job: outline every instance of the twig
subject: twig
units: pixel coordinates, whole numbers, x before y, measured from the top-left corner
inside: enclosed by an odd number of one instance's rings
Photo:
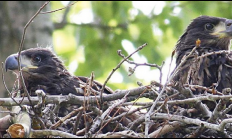
[[[166,81],[167,83],[168,79],[169,75],[170,77],[171,66],[173,59],[174,56],[176,51],[174,50],[172,53],[171,58],[171,62],[170,60],[168,73],[167,76],[168,74]]]
[[[160,82],[158,83],[162,84],[162,78],[163,76],[162,69],[165,63],[164,60],[163,62],[160,69],[159,68],[160,76],[159,80]],[[161,88],[158,89],[161,91]],[[168,78],[168,77],[167,76],[167,78]]]
[[[223,112],[224,108],[225,110],[226,104],[228,104],[230,100],[231,99],[220,99],[220,101],[219,101],[214,109],[213,113],[209,119],[207,121],[211,122],[212,123],[217,123],[216,120],[222,116]],[[230,88],[228,93],[227,90],[229,89],[225,89],[221,92],[223,92],[223,94],[228,95],[226,94],[230,94],[231,89]]]
[[[144,116],[142,116],[140,117],[131,123],[129,129],[134,131],[138,128],[140,124],[144,122],[145,120]]]
[[[129,64],[133,64],[136,66],[134,68],[130,70],[130,72],[129,76],[133,74],[135,70],[138,66],[146,66],[155,67],[159,69],[161,71],[164,64],[164,61],[163,64],[160,66],[156,65],[158,64],[152,64],[144,62],[146,63],[137,63],[128,59],[127,60],[126,58],[122,53],[121,55],[121,51],[117,53],[119,54],[118,55],[122,57],[124,59],[126,59],[126,60]]]
[[[58,104],[62,102],[64,102],[68,104],[71,104],[82,105],[84,101],[84,97],[83,96],[67,95],[62,95],[64,96],[58,95],[47,95],[45,99],[45,104]],[[232,95],[214,95],[210,94],[206,96],[200,96],[193,98],[189,98],[181,100],[171,100],[167,101],[167,104],[173,105],[195,103],[198,101],[206,100],[213,101],[221,99],[226,99],[228,100],[232,98]],[[145,87],[141,87],[139,88],[128,90],[124,90],[117,92],[120,94],[114,94],[104,95],[103,97],[103,101],[114,101],[114,100],[123,98],[123,95],[127,94],[125,93],[129,91],[131,92],[127,95],[138,95],[147,89]],[[17,105],[14,101],[13,103],[11,98],[0,98],[0,106],[17,106]],[[147,103],[141,102],[127,102],[121,105],[125,106],[130,105],[150,106],[154,103],[152,102],[145,102]],[[97,97],[93,96],[89,96],[89,103],[92,104],[97,104],[96,99],[100,100],[100,98],[98,95]],[[38,101],[38,97],[31,97],[32,105],[37,105],[39,100]],[[30,103],[28,99],[26,97],[25,100],[20,104],[23,105],[30,105]],[[15,98],[16,103],[17,102],[21,101],[22,98]],[[164,101],[161,101],[157,102],[157,105],[160,105],[164,103]]]
[[[195,106],[194,107],[198,109],[201,113],[203,116],[204,117],[211,117],[212,113],[206,105],[204,104],[199,100],[195,102]],[[194,98],[196,97],[189,88],[180,88],[181,92],[181,94],[182,94],[187,98]]]
[[[84,96],[78,96],[71,94],[67,95],[63,95],[65,96],[57,95],[47,95],[45,99],[45,104],[51,103],[52,104],[59,104],[62,102],[68,103],[71,104],[77,104],[82,105],[85,101]],[[103,101],[115,101],[116,99],[120,99],[122,98],[129,92],[128,96],[135,96],[140,94],[146,90],[147,90],[147,88],[143,86],[144,87],[134,88],[135,89],[117,91],[117,93],[104,95],[103,97]],[[16,106],[16,104],[9,98],[0,98],[0,106]],[[38,104],[38,97],[31,97],[32,103],[33,104],[31,104],[27,98],[20,104],[22,105],[35,105]],[[100,96],[89,96],[89,104],[95,104],[100,100]],[[21,98],[15,98],[16,102],[21,101]]]
[[[197,61],[198,60],[200,59],[211,55],[221,54],[225,53],[223,54],[229,54],[232,52],[227,50],[226,50],[223,50],[219,51],[215,51],[208,53],[202,55],[197,57]]]
[[[44,14],[56,12],[67,8],[73,5],[79,1],[77,1],[72,3],[70,2],[72,4],[69,4],[66,6],[62,8],[51,11],[43,12],[38,13],[40,14]]]
[[[76,135],[80,135],[85,133],[88,128],[89,127],[84,127],[86,128],[83,128],[77,131],[76,134]],[[84,138],[84,137],[85,136],[81,137]]]
[[[12,100],[22,109],[22,105],[21,107],[20,102],[19,103],[12,97],[11,93],[7,87],[6,83],[5,82],[5,78],[3,69],[4,65],[3,61],[2,63],[2,79],[4,86]],[[22,98],[22,100],[23,100],[23,99]],[[21,102],[22,102],[22,101],[21,100]]]
[[[23,88],[28,98],[28,99],[30,102],[31,104],[30,96],[25,84],[24,79],[22,74],[21,63],[21,59],[20,57],[23,46],[23,45],[25,38],[27,28],[30,24],[40,12],[49,2],[50,1],[46,2],[45,3],[45,4],[41,6],[37,12],[32,17],[27,23],[24,27],[22,38],[21,40],[19,49],[18,54],[18,60],[17,58],[18,62],[19,66],[18,65],[19,76],[21,77],[22,83]]]
[[[195,51],[200,45],[200,40],[197,40],[196,43],[196,45],[192,50],[181,62],[174,71],[172,75],[165,84],[160,92],[160,93],[156,99],[153,103],[149,111],[147,111],[149,112],[145,114],[145,137],[148,137],[148,132],[150,120],[150,116],[153,114],[154,110],[155,107],[157,103],[163,94],[166,88],[168,83],[173,80],[173,79],[178,72],[180,67],[182,67],[182,66],[185,62]]]
[[[42,107],[44,104],[46,95],[44,91],[42,90],[36,90],[35,93],[36,93],[39,100],[38,104],[33,107],[36,109],[36,114],[38,115],[42,114]]]
[[[222,113],[222,115],[226,115],[229,111],[231,111],[232,108],[232,104],[230,104]]]
[[[8,115],[5,116],[0,118],[0,128],[2,132],[3,130],[6,131],[6,128],[7,130],[12,123],[12,116]]]
[[[210,88],[198,85],[196,85],[184,84],[184,87],[189,87],[190,89],[195,91],[195,88],[201,89],[209,92],[213,93],[213,92],[217,94],[221,95],[223,94],[215,89],[210,89]]]
[[[129,109],[128,112],[125,112],[119,115],[116,115],[118,116],[111,118],[113,119],[109,119],[105,121],[104,120],[104,124],[106,122],[113,121],[117,120],[125,116],[130,115],[136,112],[137,111],[141,111],[139,110],[145,109],[151,106],[141,106],[143,107],[139,107],[130,111]]]
[[[46,129],[45,123],[44,122],[42,118],[37,115],[36,116],[36,117],[40,124],[41,128],[42,129]]]
[[[152,116],[151,115],[151,119],[165,119],[173,121],[174,119],[174,121],[178,121],[188,124],[192,124],[200,126],[203,126],[209,129],[213,129],[214,130],[223,132],[226,124],[228,123],[232,123],[232,118],[228,119],[226,119],[222,120],[222,121],[219,125],[217,124],[213,124],[203,121],[202,121],[198,119],[189,118],[184,116],[174,115],[161,113],[157,113]]]
[[[112,108],[113,109],[119,105],[126,101],[126,98],[130,91],[127,92],[127,93],[119,102],[115,103],[108,108],[105,112],[103,112],[101,116],[96,118],[96,122],[95,120],[94,123],[91,127],[88,133],[88,136],[91,137],[95,130],[101,125],[104,118],[108,115],[111,110],[112,112]]]
[[[94,83],[94,73],[93,72],[91,72],[91,75],[89,81],[88,81],[88,86],[86,87],[87,88],[87,97],[90,96],[91,93],[91,91],[93,92],[93,94],[96,97],[97,96],[97,93],[95,91],[92,91],[92,88],[95,85]],[[96,99],[97,100],[97,106],[100,108],[100,105],[97,99]],[[97,87],[97,84],[96,87]],[[88,100],[87,103],[88,103]],[[98,93],[99,94],[99,93]],[[86,95],[85,96],[86,96]]]
[[[51,129],[55,129],[66,120],[76,114],[82,110],[83,110],[83,107],[81,107],[79,108],[74,110],[67,115],[61,119],[56,123],[49,128]]]
[[[79,124],[83,111],[84,110],[80,110],[76,118],[76,119],[73,129],[73,134],[75,135],[77,131],[77,126],[78,128]]]
[[[149,138],[157,138],[167,133],[169,133],[175,130],[176,129],[181,128],[179,127],[186,125],[183,123],[178,121],[174,121],[174,122],[166,124],[162,127],[149,134]]]
[[[194,104],[198,101],[208,100],[210,101],[214,101],[222,99],[230,100],[232,97],[232,95],[222,95],[224,96],[218,95],[214,95],[210,94],[206,96],[200,96],[192,98],[189,98],[181,100],[171,100],[167,101],[167,104],[172,105],[187,104],[194,103]],[[127,102],[121,105],[126,106],[131,105],[144,106],[150,106],[154,103],[152,102]],[[161,101],[157,102],[157,105],[161,105],[165,102],[164,101]]]
[[[115,71],[119,68],[120,68],[120,67],[124,61],[125,61],[129,58],[134,54],[145,47],[147,44],[148,43],[143,44],[142,46],[138,47],[139,48],[132,53],[123,59],[116,67],[116,69],[115,67],[107,78],[102,87],[100,92],[101,92],[100,96],[101,100],[102,103],[102,97],[103,91],[105,87],[105,86]],[[121,53],[121,50],[118,50],[118,53]]]
[[[187,56],[185,57],[184,58],[181,62],[176,68],[173,72],[172,76],[170,77],[168,82],[169,82],[171,77],[171,81],[173,77],[174,79],[174,76],[178,73],[180,69],[189,57],[192,56],[192,55],[199,46],[200,48],[200,44],[197,44],[198,42],[197,41],[201,41],[199,40],[196,41],[196,44],[195,46]]]
[[[8,88],[5,82],[4,69],[3,70],[4,66],[4,62],[2,62],[2,79],[4,86],[10,96],[11,93]]]
[[[61,23],[65,23],[67,20],[67,16],[70,10],[70,6],[68,7],[66,7],[63,15],[61,21]],[[69,1],[68,5],[70,5],[72,2],[73,1]]]
[[[130,130],[129,131],[125,131],[115,132],[109,132],[105,134],[100,134],[95,137],[98,138],[142,138],[142,135]]]
[[[68,133],[56,130],[33,130],[32,128],[31,133],[31,135],[30,136],[34,138],[37,137],[41,137],[41,136],[43,137],[51,135],[55,136],[59,136],[65,138],[78,138],[78,136]],[[84,137],[79,137],[82,138]]]

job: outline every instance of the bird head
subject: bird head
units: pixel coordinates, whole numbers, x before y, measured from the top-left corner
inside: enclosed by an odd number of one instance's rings
[[[177,43],[175,51],[176,51],[177,57],[177,64],[178,64],[180,60],[185,54],[190,52],[195,46],[198,39],[202,42],[199,49],[209,49],[213,51],[225,50],[229,50],[230,46],[230,41],[232,38],[232,20],[224,18],[207,16],[200,16],[196,18],[192,20],[192,21],[188,26],[184,33],[179,39]]]
[[[64,66],[61,60],[58,59],[58,58],[50,49],[46,48],[32,48],[23,51],[22,50],[20,55],[18,58],[18,53],[8,56],[5,61],[5,69],[6,71],[10,70],[12,71],[19,77],[19,65],[18,61],[20,60],[20,68],[22,72],[23,79],[28,91],[33,93],[38,89],[42,89],[50,94],[61,94],[63,90],[64,92],[65,87],[61,85],[59,85],[63,82],[67,81],[67,78],[62,80],[61,76],[62,77],[69,77],[70,75],[69,73]],[[23,83],[20,78],[18,78],[19,80],[19,88],[23,93]],[[69,89],[68,92],[71,92]]]
[[[66,70],[62,63],[52,52],[52,51],[47,48],[31,48],[33,49],[28,49],[24,51],[22,51],[19,58],[20,58],[20,63],[22,71],[26,77],[26,75],[34,76],[43,75],[44,77],[44,74],[54,72],[58,70]],[[17,74],[18,76],[18,70],[19,66],[18,59],[18,53],[8,56],[5,62],[5,71],[10,70]]]
[[[46,48],[33,48],[22,51],[18,58],[18,53],[8,56],[5,62],[5,67],[6,71],[10,70],[14,72],[19,77],[19,60],[20,60],[20,67],[24,81],[28,91],[31,93],[35,92],[35,90],[40,89],[44,90],[46,93],[55,95],[60,94],[66,95],[70,93],[77,95],[83,95],[83,93],[77,92],[76,88],[80,87],[80,83],[88,83],[89,78],[80,76],[77,77],[70,74],[63,64],[63,62],[50,50]],[[92,88],[98,91],[102,87],[101,83],[94,81]],[[20,77],[19,79],[19,90],[24,93],[23,84]],[[104,92],[109,94],[113,92],[109,87],[105,87]]]

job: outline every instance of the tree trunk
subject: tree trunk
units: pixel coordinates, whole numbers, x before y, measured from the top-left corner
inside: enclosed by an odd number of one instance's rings
[[[28,2],[24,1],[0,1],[0,59],[3,63],[10,54],[18,52],[23,33],[23,30],[25,25],[45,2],[43,1],[32,1]],[[25,41],[24,42],[23,49],[41,46],[42,47],[52,46],[52,37],[53,25],[49,14],[39,14],[34,20],[28,27],[26,31]],[[12,72],[5,72],[5,69],[4,72],[1,72],[1,77],[3,73],[5,77],[5,82],[9,90],[11,91],[15,80],[16,79]],[[0,97],[4,97],[9,96],[4,86],[2,76],[0,79]],[[50,11],[50,5],[48,4],[42,11]],[[2,70],[2,63],[1,67]]]

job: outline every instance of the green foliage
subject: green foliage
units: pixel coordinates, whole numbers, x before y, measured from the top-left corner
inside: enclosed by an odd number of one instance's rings
[[[218,1],[214,2],[208,1],[165,1],[165,5],[162,9],[161,13],[157,14],[152,12],[161,6],[157,5],[154,5],[154,9],[146,16],[143,11],[134,7],[132,1],[95,1],[91,2],[87,1],[78,1],[75,5],[71,6],[69,13],[67,15],[67,23],[64,28],[55,30],[53,34],[54,40],[54,47],[56,51],[65,61],[67,67],[75,61],[78,66],[74,73],[76,75],[85,76],[89,76],[93,70],[96,79],[103,83],[112,70],[115,68],[122,59],[117,53],[117,50],[122,50],[122,53],[126,56],[130,53],[125,50],[122,44],[123,39],[131,42],[135,49],[145,43],[149,44],[142,50],[138,52],[139,56],[144,56],[148,60],[143,62],[155,63],[159,65],[164,61],[166,57],[170,57],[173,50],[178,39],[192,19],[201,15],[220,16],[218,17],[232,18],[231,2],[224,2]],[[141,81],[147,84],[146,76],[144,74],[144,79],[139,79],[134,75],[128,77],[128,64],[124,63],[118,71],[120,72],[123,77],[123,81],[120,83],[111,82],[106,84],[114,89],[126,89],[130,86],[136,86],[136,81]],[[93,18],[91,22],[82,22],[77,17],[86,10],[92,11]],[[52,14],[53,21],[57,23],[60,22],[65,12],[62,10]],[[64,6],[61,2],[56,1],[52,1],[52,10],[58,9]],[[91,17],[88,13],[84,18],[91,20]],[[136,61],[133,56],[131,60]],[[149,75],[153,77],[158,75]],[[155,68],[151,68],[151,70],[155,70]]]

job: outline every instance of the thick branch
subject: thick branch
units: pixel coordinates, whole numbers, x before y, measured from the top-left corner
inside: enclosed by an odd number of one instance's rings
[[[70,95],[63,95],[65,96],[59,95],[47,95],[45,99],[45,104],[50,104],[48,103],[57,104],[64,102],[71,104],[78,104],[82,105],[86,100],[87,99],[83,96],[76,96],[72,94],[68,94]],[[123,98],[128,92],[129,90],[129,93],[127,97],[132,96],[140,95],[141,94],[148,89],[144,85],[143,87],[139,87],[134,89],[117,91],[113,94],[104,95],[103,97],[103,101],[112,101]],[[0,98],[0,106],[17,106],[17,104],[10,98]],[[32,104],[33,105],[37,105],[39,100],[38,97],[31,97],[31,104],[26,97],[21,103],[21,105],[28,105]],[[100,96],[88,96],[88,103],[91,104],[95,104],[100,100]],[[21,98],[14,98],[16,102],[19,102],[23,99]]]
[[[31,137],[35,138],[36,137],[45,137],[49,135],[58,136],[62,137],[63,138],[82,138],[84,137],[79,137],[72,134],[56,130],[32,130],[31,133]]]
[[[226,124],[228,123],[232,123],[232,119],[230,118],[231,119],[226,119],[222,121],[219,125],[217,124],[213,124],[197,119],[190,118],[183,116],[174,115],[161,113],[157,113],[152,116],[151,115],[151,119],[164,119],[174,121],[178,121],[188,124],[194,124],[199,126],[203,126],[209,129],[213,129],[214,130],[223,132]]]

